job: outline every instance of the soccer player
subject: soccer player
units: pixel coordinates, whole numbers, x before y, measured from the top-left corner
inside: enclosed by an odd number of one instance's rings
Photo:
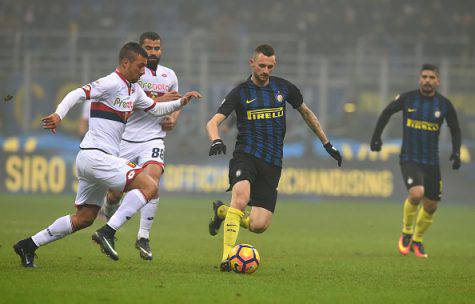
[[[175,125],[181,110],[177,110],[168,116],[156,117],[143,111],[134,111],[128,119],[120,146],[120,157],[130,160],[142,167],[147,174],[153,178],[158,186],[160,178],[164,171],[165,163],[164,158],[165,148],[164,139],[166,135],[166,131],[170,131]],[[154,32],[144,32],[139,39],[139,43],[147,51],[148,59],[145,74],[141,76],[138,83],[148,96],[159,102],[174,100],[181,97],[178,91],[178,80],[173,70],[158,64],[162,54],[161,36]],[[150,201],[140,211],[140,226],[135,246],[139,251],[140,256],[147,261],[153,257],[149,242],[149,234],[156,213],[159,200],[158,196]],[[118,207],[122,193],[112,190],[107,196],[107,201],[102,208],[101,211],[106,218],[110,218]]]
[[[143,206],[156,195],[157,186],[153,179],[139,167],[125,159],[118,157],[120,142],[128,116],[133,109],[140,109],[158,116],[170,114],[186,105],[192,97],[199,98],[199,94],[195,92],[177,100],[164,103],[157,103],[147,96],[136,82],[144,72],[147,61],[147,53],[137,43],[129,42],[122,47],[119,54],[119,65],[114,72],[96,81],[68,93],[58,106],[55,112],[42,119],[43,128],[52,130],[54,134],[61,121],[76,103],[92,99],[89,129],[81,143],[76,161],[78,181],[78,191],[75,202],[76,214],[60,217],[48,227],[34,235],[15,244],[14,250],[20,257],[23,267],[35,267],[34,260],[37,248],[91,225],[95,219],[109,188],[123,190],[127,192],[119,209],[104,227],[95,232],[92,239],[98,243],[103,251],[114,260],[118,260],[118,255],[114,248],[114,233]]]
[[[442,183],[439,165],[438,144],[441,125],[446,120],[452,136],[452,154],[450,158],[454,170],[460,169],[461,161],[460,156],[461,134],[455,109],[449,100],[436,91],[440,83],[439,76],[439,69],[433,64],[424,64],[421,69],[419,80],[419,89],[399,95],[386,107],[380,116],[371,139],[371,151],[380,151],[382,146],[381,135],[391,115],[399,111],[403,111],[403,139],[400,157],[400,165],[404,181],[408,191],[408,196],[404,203],[403,210],[403,223],[402,234],[398,243],[398,250],[402,255],[406,255],[412,250],[417,257],[424,258],[429,257],[423,245],[423,235],[432,223],[437,206],[441,198],[442,188]],[[418,211],[419,202],[422,202],[422,208]]]
[[[222,261],[220,267],[222,271],[230,271],[230,265],[228,255],[237,240],[240,225],[253,233],[262,233],[269,227],[275,207],[277,198],[277,188],[280,178],[282,166],[283,144],[286,128],[286,103],[297,109],[306,123],[320,140],[328,153],[341,165],[342,159],[339,151],[334,148],[323,131],[316,116],[307,106],[304,102],[300,90],[293,84],[282,78],[270,76],[276,65],[276,57],[272,46],[264,44],[256,47],[249,62],[253,74],[248,79],[237,86],[226,96],[214,117],[208,122],[206,127],[209,137],[212,142],[209,155],[226,154],[226,147],[219,135],[218,127],[234,110],[236,113],[238,134],[234,152],[229,164],[229,181],[232,194],[230,206],[226,206],[220,201],[213,202],[213,217],[209,224],[209,231],[211,235],[216,235],[220,225],[224,220],[224,233]],[[243,213],[248,204],[252,206],[250,214]]]

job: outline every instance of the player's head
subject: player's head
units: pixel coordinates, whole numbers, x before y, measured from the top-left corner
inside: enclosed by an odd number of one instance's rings
[[[136,42],[127,42],[121,49],[119,53],[119,67],[124,76],[129,82],[134,83],[138,81],[141,76],[145,73],[145,68],[147,61],[148,56],[146,51]]]
[[[252,58],[249,59],[249,64],[251,67],[253,76],[256,81],[263,85],[267,83],[268,80],[271,73],[275,67],[276,63],[276,59],[275,52],[272,46],[268,44],[264,44],[257,46],[254,50]]]
[[[440,84],[439,74],[439,70],[438,67],[432,64],[427,63],[427,64],[422,65],[420,72],[419,82],[419,86],[421,91],[424,95],[433,95]]]
[[[161,44],[161,37],[155,32],[145,32],[140,35],[139,42],[140,46],[145,49],[148,55],[148,59],[147,66],[151,69],[155,71],[157,67],[161,58],[162,51]]]

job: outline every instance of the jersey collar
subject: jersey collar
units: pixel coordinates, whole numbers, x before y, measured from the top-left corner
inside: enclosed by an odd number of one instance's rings
[[[117,68],[116,67],[115,72],[127,86],[128,90],[128,94],[130,95],[131,89],[131,83],[121,74]]]
[[[153,74],[151,75],[156,76],[156,71],[153,70],[148,67],[145,67]]]

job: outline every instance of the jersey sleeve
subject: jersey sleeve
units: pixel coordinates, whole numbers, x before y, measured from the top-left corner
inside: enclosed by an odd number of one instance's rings
[[[139,85],[136,86],[137,90],[137,98],[135,101],[134,105],[134,109],[142,110],[147,111],[153,108],[154,107],[156,102],[152,99],[146,95],[146,94],[143,90]]]
[[[378,120],[373,134],[373,138],[380,138],[383,131],[389,120],[392,115],[402,110],[403,108],[403,102],[404,98],[399,95],[383,110]]]
[[[219,113],[225,115],[226,117],[230,115],[236,108],[240,101],[239,88],[240,87],[236,87],[225,97],[217,111],[217,113]]]
[[[452,140],[452,150],[453,152],[458,154],[460,153],[461,141],[461,132],[456,112],[454,107],[451,102],[447,99],[447,109],[446,120],[451,134]]]
[[[90,100],[92,99],[99,100],[103,100],[108,98],[110,94],[110,93],[113,89],[114,85],[115,84],[110,81],[109,82],[106,78],[102,78],[100,79],[85,85],[81,88],[84,92],[86,96],[86,100]]]
[[[303,97],[299,88],[293,84],[289,82],[288,83],[288,95],[287,102],[292,105],[293,108],[296,109],[300,107],[302,105],[303,101]]]
[[[90,101],[85,101],[83,104],[81,115],[81,118],[84,119],[88,119],[90,115],[91,101],[89,100]]]

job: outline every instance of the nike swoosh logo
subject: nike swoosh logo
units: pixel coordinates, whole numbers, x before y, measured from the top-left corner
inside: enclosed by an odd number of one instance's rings
[[[408,108],[408,112],[411,113],[412,112],[416,112],[416,109],[410,108]]]
[[[251,100],[246,100],[246,104],[253,103],[251,102],[255,101],[256,98],[255,98]]]

